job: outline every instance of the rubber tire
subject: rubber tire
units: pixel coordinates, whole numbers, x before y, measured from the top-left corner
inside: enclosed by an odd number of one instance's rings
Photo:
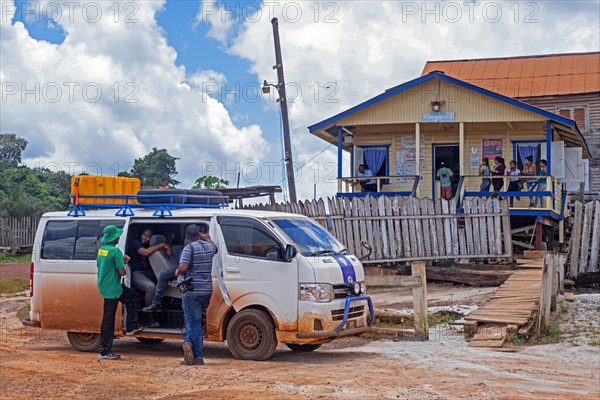
[[[191,189],[186,191],[186,195],[209,196],[223,196],[221,192],[217,190],[205,189]],[[206,200],[208,199],[202,198],[197,198],[189,197],[185,200],[187,204],[193,204],[206,205]],[[223,199],[215,198],[213,199],[209,199],[209,205],[220,205]]]
[[[171,200],[170,195],[185,195],[187,190],[181,189],[140,189],[136,195],[165,195],[165,197],[145,198],[139,198],[137,199],[140,204],[169,204]],[[173,196],[173,200],[172,200],[174,204],[182,204],[182,196]]]
[[[101,341],[101,337],[99,333],[91,333],[71,332],[67,332],[67,336],[70,343],[76,350],[84,352],[95,352],[99,349]]]
[[[136,339],[140,342],[144,344],[156,344],[160,343],[164,341],[164,339],[158,338],[150,338],[136,337]]]
[[[322,346],[322,344],[303,344],[305,345],[300,344],[286,343],[284,344],[291,350],[295,352],[311,352],[315,350],[316,350]]]
[[[275,334],[275,327],[270,315],[261,310],[253,309],[247,309],[241,311],[233,316],[227,328],[226,337],[229,350],[236,359],[260,361],[269,359],[273,354],[277,346],[277,340]],[[250,343],[244,344],[242,338],[243,334],[258,336],[256,346]]]

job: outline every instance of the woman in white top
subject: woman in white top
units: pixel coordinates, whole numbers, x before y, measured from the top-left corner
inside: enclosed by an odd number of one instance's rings
[[[516,161],[512,160],[509,164],[510,168],[506,174],[512,177],[508,179],[509,181],[508,192],[521,192],[521,182],[519,178],[521,171],[517,167]],[[513,201],[514,197],[510,195],[510,207],[513,207]],[[520,200],[520,197],[516,197],[517,200]]]

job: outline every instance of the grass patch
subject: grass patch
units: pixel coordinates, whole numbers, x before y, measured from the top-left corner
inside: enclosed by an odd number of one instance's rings
[[[514,333],[508,333],[506,339],[511,343],[516,346],[522,346],[526,343],[528,339],[526,336],[522,336]]]
[[[411,315],[402,315],[392,316],[385,315],[381,316],[377,316],[375,320],[375,326],[382,328],[403,329],[407,329],[414,328],[414,317]]]
[[[26,303],[18,310],[16,314],[19,319],[19,320],[28,319],[29,317],[29,313],[31,309],[31,307],[29,303]]]
[[[600,346],[600,337],[596,337],[589,340],[588,344],[594,346]]]
[[[545,342],[548,343],[559,343],[561,339],[561,332],[559,327],[556,323],[552,322],[551,322],[548,330],[549,331],[544,334]]]
[[[443,323],[449,323],[455,319],[459,319],[463,316],[459,313],[448,311],[436,311],[438,312],[428,313],[428,322],[429,326],[434,326]]]
[[[29,288],[29,283],[25,281],[17,279],[0,279],[0,294],[13,294],[17,293],[22,292]]]
[[[401,329],[410,329],[414,328],[414,315],[382,315],[375,318],[375,326],[382,328]],[[462,317],[462,314],[451,311],[444,311],[428,312],[428,326],[434,326],[443,323],[447,323]]]
[[[558,307],[561,313],[567,313],[569,309],[569,307],[567,303],[563,300],[561,299],[559,302]]]
[[[5,263],[22,262],[24,263],[31,262],[31,254],[15,255],[4,253],[0,253],[0,263]]]
[[[596,309],[597,312],[600,312],[600,307],[599,305]]]

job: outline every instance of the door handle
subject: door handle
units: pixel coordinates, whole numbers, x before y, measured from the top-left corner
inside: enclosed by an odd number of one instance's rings
[[[240,269],[235,267],[226,267],[226,272],[233,273],[240,273]]]

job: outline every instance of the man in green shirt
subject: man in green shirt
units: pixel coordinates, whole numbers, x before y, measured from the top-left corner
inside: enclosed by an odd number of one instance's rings
[[[124,255],[117,246],[123,230],[113,225],[109,225],[103,229],[104,235],[102,239],[103,246],[97,252],[97,282],[100,295],[104,298],[103,317],[101,327],[100,359],[114,360],[119,359],[120,355],[113,353],[112,349],[116,311],[119,301],[125,305],[127,312],[126,327],[127,335],[131,335],[144,328],[138,322],[138,296],[135,291],[121,284],[121,277],[126,274],[125,263],[129,261],[129,257]]]
[[[445,162],[441,162],[441,168],[438,170],[436,175],[440,182],[441,193],[441,197],[447,200],[453,199],[451,180],[454,174],[453,174],[452,170],[445,166]]]

